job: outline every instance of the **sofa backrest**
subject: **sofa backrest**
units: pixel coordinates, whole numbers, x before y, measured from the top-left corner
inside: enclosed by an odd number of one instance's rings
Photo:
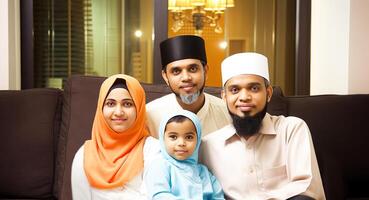
[[[54,174],[57,146],[57,140],[59,133],[61,115],[62,97],[62,91],[58,89],[44,89],[31,89],[19,91],[0,91],[0,135],[1,139],[0,152],[0,199],[56,199],[56,193],[53,189],[55,177]]]
[[[369,111],[369,94],[361,95],[325,95],[284,97],[288,103],[288,115],[296,116],[305,120],[309,127],[311,132],[321,173],[327,199],[353,199],[358,198],[369,199],[369,147],[368,143],[369,139],[369,131],[366,126],[367,118]]]
[[[64,88],[63,106],[62,115],[62,120],[59,140],[58,161],[59,170],[57,186],[58,190],[58,199],[64,200],[68,200],[72,199],[71,192],[71,166],[74,156],[74,155],[81,146],[85,140],[91,139],[91,129],[94,116],[96,109],[98,95],[100,86],[104,79],[101,77],[79,76],[73,76],[66,81]]]

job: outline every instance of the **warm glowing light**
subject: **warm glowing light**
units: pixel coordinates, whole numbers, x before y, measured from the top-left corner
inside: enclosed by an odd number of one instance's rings
[[[226,49],[228,44],[227,43],[226,41],[223,41],[219,43],[219,47],[222,49]]]
[[[171,28],[173,32],[177,32],[183,27],[185,23],[190,23],[194,26],[196,35],[200,35],[203,31],[204,26],[207,25],[211,27],[216,33],[223,33],[223,30],[219,22],[223,15],[225,10],[230,7],[235,7],[234,0],[168,0],[168,9],[171,13],[173,21],[173,24]],[[190,15],[187,14],[190,13]]]
[[[137,38],[140,38],[142,35],[143,34],[141,30],[136,30],[134,34]]]

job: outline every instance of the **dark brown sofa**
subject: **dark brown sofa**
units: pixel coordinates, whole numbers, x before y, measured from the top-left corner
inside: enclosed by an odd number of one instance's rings
[[[71,162],[75,153],[85,140],[90,138],[90,132],[97,101],[99,87],[104,78],[98,77],[74,76],[65,83],[64,90],[52,89],[35,89],[19,91],[0,91],[0,136],[1,140],[0,151],[0,199],[58,199],[71,200],[70,179]],[[279,88],[276,88],[268,109],[268,113],[298,116],[305,120],[310,127],[321,172],[326,196],[328,200],[353,199],[369,199],[369,133],[365,124],[369,110],[369,94],[363,95],[329,95],[284,97]],[[171,91],[164,85],[157,85],[143,84],[146,92],[148,102]],[[220,95],[220,88],[206,88],[207,92],[216,95]]]

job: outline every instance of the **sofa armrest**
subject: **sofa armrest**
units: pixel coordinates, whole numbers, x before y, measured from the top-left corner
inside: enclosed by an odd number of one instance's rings
[[[0,125],[1,129],[0,133],[2,140],[2,145],[0,145],[0,199],[4,198],[17,199],[52,199],[56,198],[56,191],[53,192],[57,141],[59,134],[62,101],[62,91],[58,89],[50,89],[42,88],[17,91],[0,91]]]

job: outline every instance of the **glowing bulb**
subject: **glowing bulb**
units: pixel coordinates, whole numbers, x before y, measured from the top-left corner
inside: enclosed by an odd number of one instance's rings
[[[225,41],[223,41],[219,43],[219,47],[222,49],[226,49],[227,47],[227,42]]]
[[[142,35],[143,34],[142,31],[138,30],[136,30],[134,34],[137,38],[140,38]]]

